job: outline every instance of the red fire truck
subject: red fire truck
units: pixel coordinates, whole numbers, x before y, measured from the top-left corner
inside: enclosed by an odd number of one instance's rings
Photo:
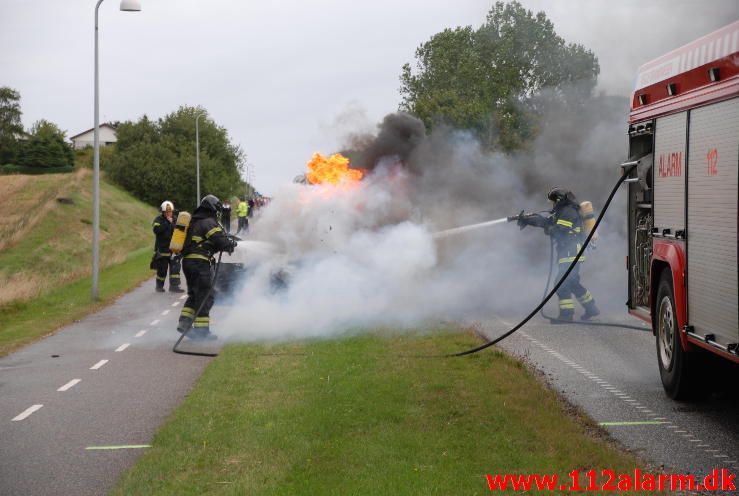
[[[705,378],[706,351],[739,363],[738,239],[739,119],[739,25],[738,21],[645,64],[638,71],[629,117],[629,158],[639,163],[628,178],[628,302],[629,312],[651,323],[656,339],[657,360],[664,389],[671,398],[680,399],[697,392]]]

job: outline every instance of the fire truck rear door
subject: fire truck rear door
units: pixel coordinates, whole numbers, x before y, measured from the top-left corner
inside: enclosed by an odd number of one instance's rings
[[[654,191],[653,202],[653,225],[659,232],[674,236],[677,231],[685,230],[685,170],[686,134],[687,112],[681,113],[657,119],[655,130],[655,138],[653,174]]]
[[[694,327],[693,332],[702,336],[714,333],[716,342],[722,345],[739,342],[739,279],[737,267],[737,215],[739,167],[739,97],[693,110],[690,115],[690,126],[687,199],[687,250],[688,324]]]

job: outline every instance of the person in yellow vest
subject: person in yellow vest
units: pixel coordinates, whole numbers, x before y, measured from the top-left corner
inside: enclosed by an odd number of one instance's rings
[[[249,205],[244,196],[238,204],[237,210],[238,222],[237,234],[242,231],[247,232],[248,230],[248,221]]]

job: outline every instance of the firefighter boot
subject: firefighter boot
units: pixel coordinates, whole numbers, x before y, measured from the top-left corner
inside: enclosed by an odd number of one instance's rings
[[[179,319],[177,329],[178,332],[183,333],[190,329],[194,321],[195,310],[191,308],[186,306],[182,310]]]
[[[573,316],[575,312],[571,310],[569,311],[560,311],[560,312],[556,319],[551,319],[549,323],[556,325],[561,324],[565,324],[570,323],[574,321]]]
[[[594,301],[590,301],[590,302],[584,305],[585,309],[585,313],[582,315],[581,320],[585,321],[590,320],[596,316],[600,315],[600,312],[596,305]]]
[[[588,290],[577,299],[581,303],[585,310],[585,312],[581,318],[581,320],[587,321],[599,315],[600,313],[599,309],[598,309],[592,296]]]
[[[158,292],[165,292],[164,285],[164,280],[157,277],[156,280],[156,284],[155,291]]]
[[[573,321],[574,311],[574,301],[570,298],[563,299],[559,299],[559,316],[555,319],[551,319],[551,324],[563,324],[568,323]]]
[[[192,340],[199,341],[208,341],[217,339],[217,337],[209,331],[209,317],[196,317],[194,322],[192,336],[190,336]]]
[[[189,317],[180,316],[177,327],[177,332],[182,333],[183,333],[190,329],[192,325],[193,321],[193,319]]]
[[[176,293],[182,293],[186,292],[178,285],[180,284],[172,284],[172,281],[170,281],[170,283],[169,292]]]

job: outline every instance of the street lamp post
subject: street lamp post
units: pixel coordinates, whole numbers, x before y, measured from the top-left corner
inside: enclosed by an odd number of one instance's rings
[[[196,199],[195,208],[199,205],[201,197],[200,194],[200,170],[199,147],[199,123],[198,125],[199,118],[205,115],[204,113],[198,113],[195,120],[196,128]]]
[[[94,54],[94,142],[93,165],[93,221],[92,244],[92,285],[91,296],[93,301],[98,299],[99,253],[100,198],[100,188],[99,179],[100,175],[99,166],[99,85],[98,40],[98,14],[99,8],[103,0],[98,0],[95,9]],[[141,11],[141,6],[140,0],[121,0],[120,7],[120,11]]]

